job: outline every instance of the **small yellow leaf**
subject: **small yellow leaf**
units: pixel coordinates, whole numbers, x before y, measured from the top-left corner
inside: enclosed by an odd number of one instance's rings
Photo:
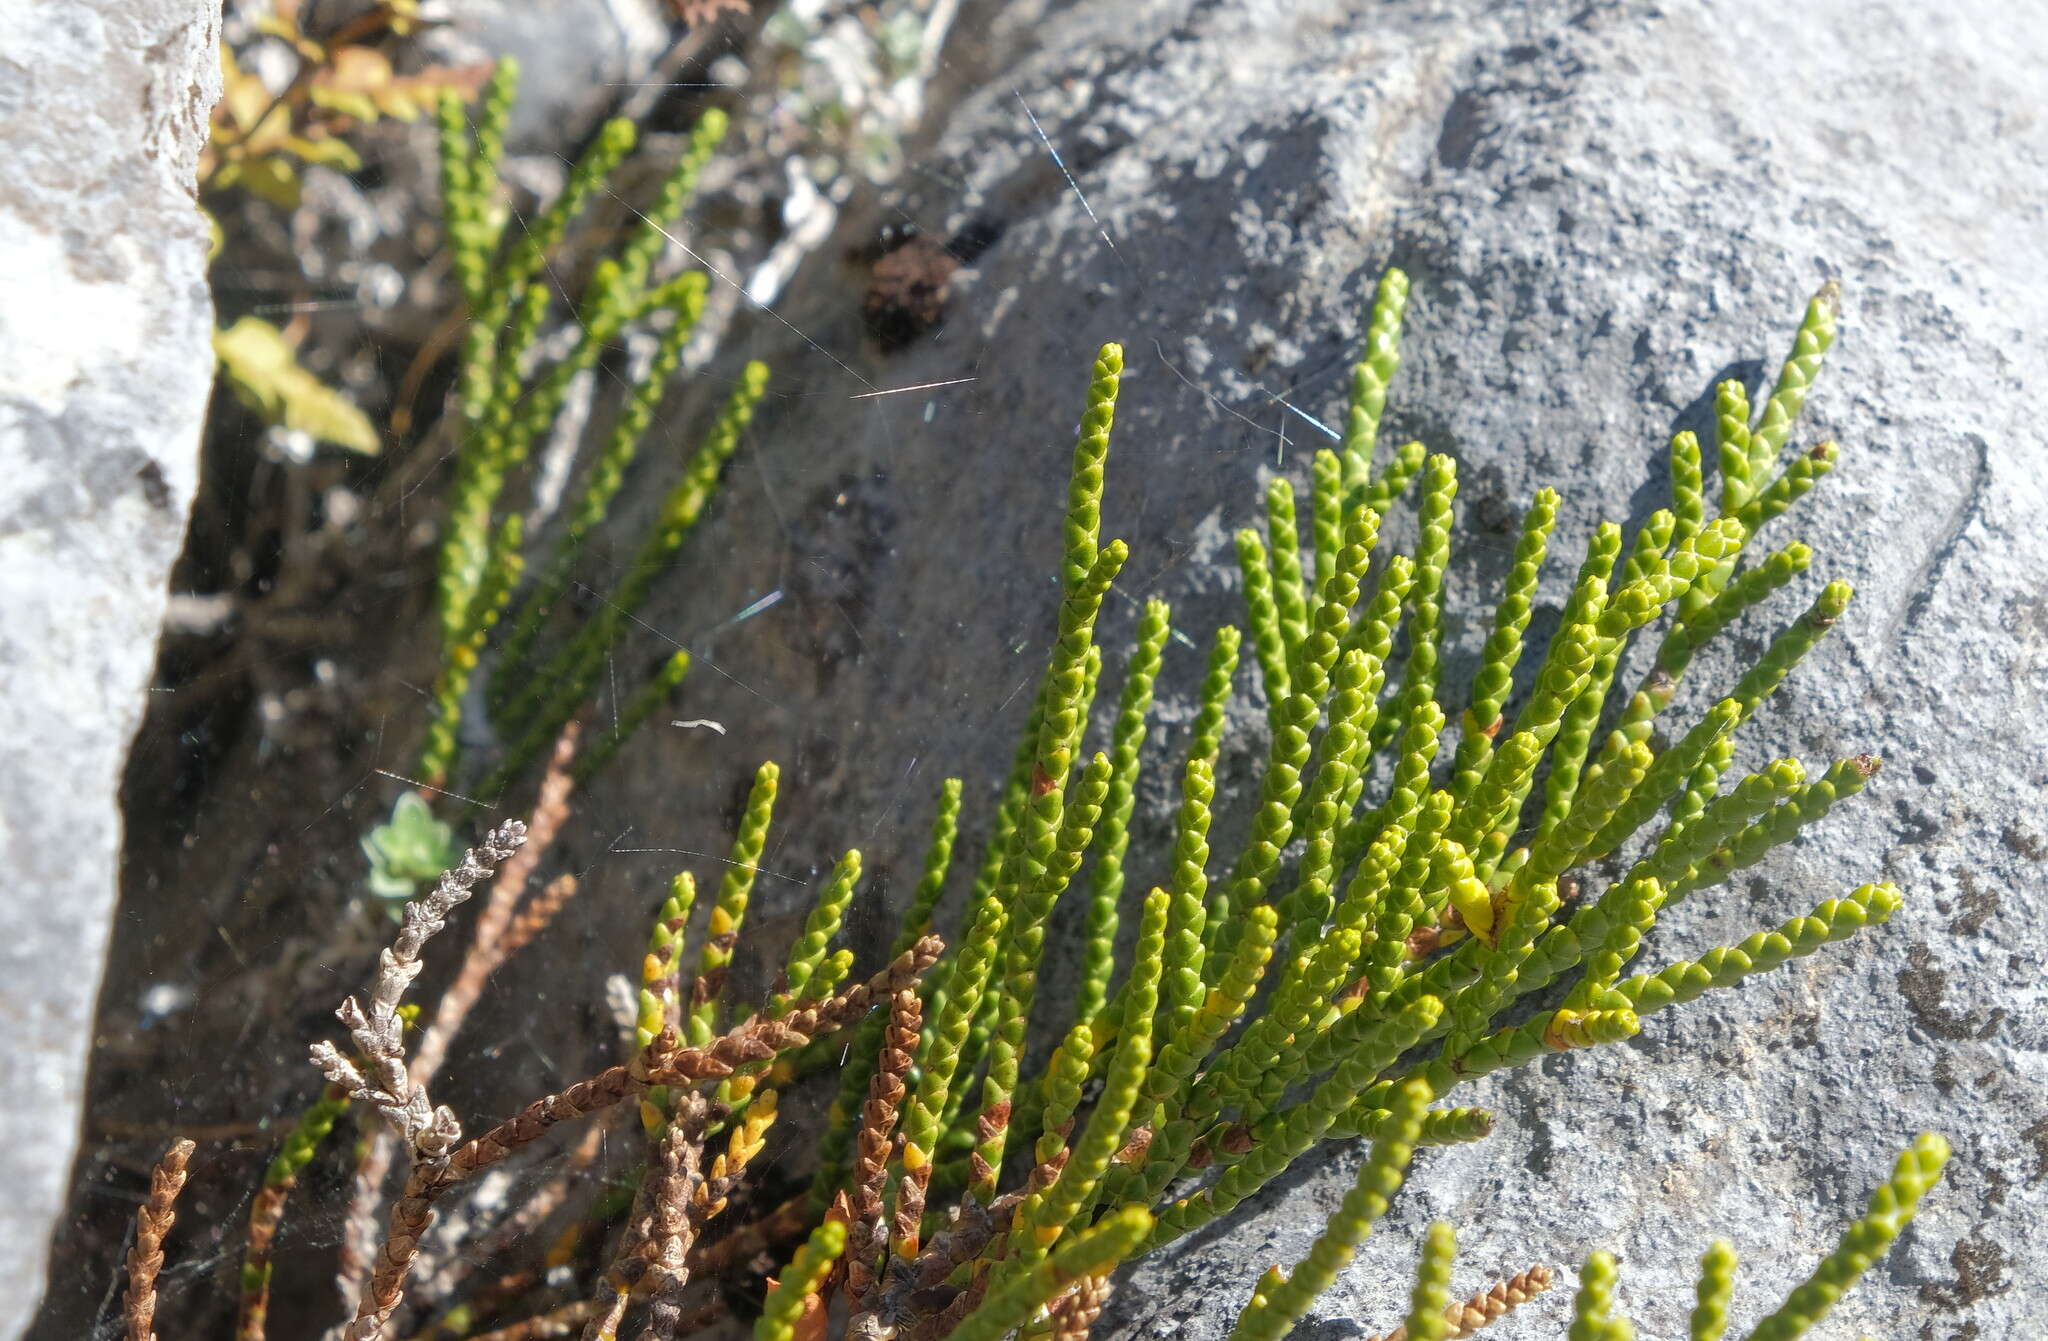
[[[342,139],[327,137],[313,139],[292,135],[281,146],[309,162],[337,168],[343,171],[353,171],[361,167],[361,159],[355,150]]]
[[[370,95],[357,91],[316,84],[309,89],[309,100],[316,106],[362,122],[374,122],[380,115],[376,102]]]
[[[245,160],[239,164],[230,163],[216,179],[216,184],[223,187],[238,183],[260,198],[285,209],[296,208],[300,200],[300,185],[295,168],[285,159],[274,154]]]
[[[214,333],[214,350],[238,399],[267,420],[308,434],[316,439],[368,455],[375,455],[382,449],[375,428],[358,407],[298,364],[294,351],[277,328],[253,316],[244,316],[228,329]]]

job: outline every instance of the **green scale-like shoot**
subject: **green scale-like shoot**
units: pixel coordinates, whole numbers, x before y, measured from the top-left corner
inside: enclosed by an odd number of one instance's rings
[[[1573,1319],[1568,1334],[1569,1341],[1626,1341],[1634,1335],[1632,1325],[1614,1312],[1614,1293],[1618,1272],[1615,1260],[1609,1252],[1597,1251],[1589,1255],[1580,1273],[1580,1286],[1573,1300]]]
[[[1434,701],[1439,670],[1441,627],[1440,594],[1449,560],[1449,530],[1458,483],[1456,463],[1450,456],[1440,454],[1429,457],[1420,510],[1420,536],[1414,558],[1414,579],[1407,596],[1409,649],[1401,690],[1376,724],[1372,739],[1374,751],[1382,747],[1424,703]]]
[[[1280,606],[1277,599],[1268,551],[1256,532],[1248,528],[1236,533],[1236,551],[1243,583],[1247,617],[1271,717],[1276,717],[1288,695],[1289,646],[1282,627]]]
[[[1131,975],[1122,994],[1124,1016],[1101,1094],[1064,1169],[1051,1187],[1026,1199],[1018,1214],[1011,1255],[1001,1270],[1011,1278],[1036,1266],[1092,1205],[1094,1193],[1115,1152],[1123,1146],[1153,1053],[1152,1023],[1156,1009],[1171,899],[1166,890],[1155,888],[1145,901]]]
[[[1213,1185],[1175,1202],[1162,1212],[1142,1251],[1151,1251],[1228,1213],[1315,1144],[1378,1073],[1434,1026],[1441,1013],[1442,1003],[1428,997],[1387,1018],[1358,1029],[1356,1038],[1330,1075],[1304,1101],[1273,1117],[1261,1139],[1241,1160],[1228,1166]],[[1360,1018],[1355,1014],[1339,1024],[1341,1028]]]
[[[1297,527],[1293,490],[1285,479],[1274,479],[1266,490],[1268,554],[1280,631],[1287,657],[1291,666],[1308,631],[1308,603],[1300,559],[1300,541]]]
[[[997,1341],[1027,1322],[1035,1312],[1059,1295],[1069,1284],[1084,1277],[1105,1274],[1130,1255],[1150,1227],[1151,1217],[1140,1207],[1128,1207],[1062,1242],[1054,1253],[1035,1262],[1029,1270],[1014,1275],[992,1288],[981,1304],[949,1336],[948,1341]]]
[[[1938,1180],[1951,1152],[1947,1141],[1939,1135],[1925,1132],[1897,1158],[1891,1178],[1873,1192],[1865,1215],[1850,1225],[1836,1248],[1777,1310],[1767,1317],[1749,1334],[1750,1341],[1795,1341],[1829,1312],[1842,1295],[1884,1253],[1917,1212],[1919,1201]]]
[[[1737,1256],[1733,1245],[1725,1240],[1715,1240],[1701,1257],[1699,1278],[1695,1288],[1695,1305],[1689,1316],[1688,1341],[1720,1341],[1727,1327],[1727,1309],[1732,1295]]]
[[[1410,1308],[1404,1324],[1409,1341],[1444,1341],[1450,1329],[1446,1314],[1450,1304],[1450,1273],[1456,1250],[1456,1234],[1449,1224],[1439,1221],[1429,1225],[1418,1260],[1414,1284],[1410,1296]]]
[[[1251,909],[1231,959],[1189,1026],[1166,1038],[1147,1077],[1138,1112],[1151,1114],[1155,1134],[1139,1171],[1113,1170],[1108,1187],[1110,1201],[1134,1200],[1150,1205],[1181,1172],[1201,1125],[1190,1116],[1189,1091],[1201,1061],[1242,1014],[1255,995],[1271,957],[1277,936],[1278,914],[1270,905]]]
[[[1388,1123],[1359,1169],[1355,1182],[1306,1257],[1284,1276],[1268,1275],[1251,1303],[1240,1313],[1229,1341],[1280,1341],[1306,1312],[1312,1301],[1331,1286],[1399,1190],[1416,1146],[1429,1096],[1426,1085],[1415,1083],[1399,1087]]]
[[[1119,920],[1119,906],[1125,881],[1123,868],[1147,722],[1166,641],[1171,634],[1170,609],[1163,601],[1148,601],[1141,616],[1112,735],[1112,771],[1095,840],[1082,985],[1075,1014],[1078,1019],[1089,1019],[1104,1005],[1114,965],[1114,943]]]
[[[845,1248],[846,1226],[842,1220],[826,1220],[815,1229],[768,1292],[753,1330],[754,1341],[795,1341],[799,1323],[803,1317],[806,1300],[821,1289]]]
[[[1501,728],[1500,714],[1510,691],[1513,671],[1521,657],[1523,640],[1560,499],[1553,489],[1539,489],[1524,517],[1522,531],[1471,690],[1471,702],[1465,714],[1455,769],[1454,794],[1463,798],[1478,782],[1496,732]]]
[[[727,968],[745,915],[766,841],[779,781],[779,768],[771,762],[764,762],[756,773],[709,919],[697,966],[698,979],[716,983]],[[685,1037],[691,1047],[705,1047],[720,1031],[722,1020],[716,993],[709,999],[692,1003],[685,1017]]]
[[[619,586],[598,614],[532,680],[526,692],[507,709],[506,720],[526,725],[527,733],[515,754],[542,747],[576,709],[629,619],[643,605],[658,578],[670,568],[673,557],[696,524],[715,491],[720,471],[738,446],[767,387],[767,365],[755,361],[745,366],[727,403],[697,451],[681,480],[669,491],[651,527],[627,566]]]
[[[1399,339],[1409,288],[1406,274],[1390,267],[1379,281],[1365,336],[1363,355],[1353,371],[1351,393],[1341,445],[1344,487],[1348,495],[1368,489],[1373,457],[1388,389],[1399,363]]]
[[[701,317],[708,286],[707,277],[693,272],[680,277],[663,291],[661,305],[673,313],[673,320],[659,339],[646,376],[635,385],[624,409],[566,512],[566,519],[544,576],[525,600],[519,620],[500,657],[500,669],[493,686],[500,701],[507,698],[520,668],[524,667],[543,624],[569,586],[576,561],[591,534],[607,516],[651,424],[653,415],[679,364],[682,351]]]
[[[1824,945],[1847,937],[1868,924],[1886,922],[1902,901],[1899,890],[1888,882],[1864,885],[1844,899],[1823,901],[1809,915],[1789,920],[1774,931],[1756,933],[1738,945],[1711,950],[1696,961],[1681,961],[1654,975],[1631,978],[1614,989],[1640,1015],[1647,1015],[1670,1005],[1688,1001],[1713,988],[1732,986],[1751,974],[1769,971],[1790,959],[1811,954]]]
[[[1216,631],[1199,697],[1200,704],[1191,732],[1188,754],[1214,763],[1219,755],[1226,707],[1232,690],[1239,659],[1241,632],[1235,625],[1222,625]]]

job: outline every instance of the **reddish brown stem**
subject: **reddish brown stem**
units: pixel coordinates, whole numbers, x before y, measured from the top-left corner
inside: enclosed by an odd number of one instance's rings
[[[849,1207],[849,1233],[843,1259],[846,1264],[849,1305],[857,1311],[873,1309],[877,1284],[876,1259],[884,1244],[885,1186],[893,1135],[906,1093],[906,1080],[918,1043],[922,1020],[922,1004],[915,990],[905,988],[894,996],[880,1060],[871,1080],[857,1135],[852,1196]]]
[[[511,1119],[454,1149],[445,1159],[419,1159],[392,1211],[387,1237],[345,1335],[349,1341],[375,1341],[399,1300],[432,1215],[432,1202],[454,1184],[495,1164],[564,1121],[604,1109],[656,1085],[682,1088],[731,1075],[742,1065],[766,1060],[859,1019],[877,997],[892,996],[911,984],[936,960],[943,946],[939,937],[927,935],[871,980],[834,997],[802,1007],[777,1020],[754,1017],[703,1048],[674,1048],[672,1035],[627,1066],[617,1066],[535,1103]]]
[[[135,1241],[127,1260],[127,1291],[124,1308],[127,1341],[154,1341],[153,1323],[157,1301],[156,1282],[164,1261],[163,1242],[175,1221],[174,1204],[188,1177],[188,1162],[196,1147],[189,1138],[173,1142],[152,1170],[150,1193],[138,1211]]]

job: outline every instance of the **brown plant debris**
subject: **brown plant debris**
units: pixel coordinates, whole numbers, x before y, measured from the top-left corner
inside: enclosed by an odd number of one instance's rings
[[[877,997],[893,996],[912,984],[940,956],[942,941],[927,935],[871,980],[830,998],[801,1006],[778,1020],[754,1016],[703,1048],[679,1048],[672,1029],[628,1065],[616,1066],[536,1102],[508,1120],[452,1150],[441,1141],[459,1139],[460,1129],[446,1108],[435,1111],[422,1139],[412,1141],[416,1159],[404,1190],[392,1208],[386,1237],[344,1336],[350,1341],[376,1341],[401,1297],[421,1240],[431,1223],[433,1201],[461,1181],[497,1163],[564,1121],[597,1112],[654,1086],[687,1088],[703,1081],[724,1079],[748,1064],[763,1062],[859,1019]],[[418,940],[401,932],[400,944],[411,946],[415,973]],[[329,1045],[324,1060],[354,1069]],[[413,909],[435,898],[431,895],[408,907],[408,928],[413,924]],[[478,863],[474,850],[465,860],[463,871]],[[406,962],[387,950],[386,965]],[[374,999],[396,1001],[394,991]]]
[[[906,1093],[905,1079],[912,1065],[922,1024],[922,1004],[915,990],[903,989],[893,999],[879,1064],[871,1080],[857,1135],[853,1190],[849,1210],[849,1232],[843,1258],[847,1274],[846,1285],[850,1307],[864,1311],[873,1308],[878,1281],[876,1263],[885,1242],[885,1188],[893,1135]]]
[[[157,1300],[156,1282],[164,1261],[163,1242],[175,1221],[174,1204],[187,1179],[189,1161],[197,1146],[189,1139],[179,1139],[168,1148],[152,1171],[150,1192],[137,1214],[136,1238],[127,1261],[128,1282],[124,1309],[127,1341],[154,1341],[153,1324]]]
[[[1551,1288],[1554,1279],[1552,1271],[1546,1266],[1539,1264],[1530,1267],[1519,1274],[1448,1308],[1444,1315],[1451,1328],[1446,1334],[1450,1341],[1463,1341],[1482,1328],[1504,1316],[1521,1304]],[[1405,1324],[1367,1341],[1406,1341],[1407,1333]]]

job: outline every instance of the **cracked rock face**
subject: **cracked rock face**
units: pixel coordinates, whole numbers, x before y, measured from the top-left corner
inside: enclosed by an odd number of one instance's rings
[[[59,7],[13,6],[0,13],[0,127],[9,167],[0,189],[0,588],[0,850],[13,894],[0,907],[0,1013],[8,1021],[0,1058],[0,1261],[0,1334],[14,1335],[37,1298],[50,1227],[73,1151],[100,964],[116,894],[120,769],[143,708],[170,571],[184,533],[213,363],[204,225],[192,201],[196,158],[219,87],[217,6],[185,0],[89,0]]]
[[[1383,444],[1418,437],[1462,463],[1449,678],[1470,669],[1524,504],[1546,482],[1567,496],[1535,627],[1544,636],[1594,521],[1638,522],[1667,497],[1663,445],[1677,428],[1707,428],[1716,380],[1773,375],[1808,295],[1834,277],[1846,294],[1841,336],[1793,442],[1839,441],[1843,464],[1764,539],[1813,545],[1814,569],[1688,674],[1685,701],[1700,712],[1829,577],[1857,586],[1851,612],[1742,735],[1739,763],[1881,754],[1882,776],[1789,851],[1674,911],[1643,955],[1645,971],[1747,935],[1875,878],[1899,882],[1908,902],[1892,923],[1745,986],[1656,1016],[1632,1045],[1551,1060],[1459,1093],[1501,1114],[1493,1139],[1422,1156],[1393,1216],[1305,1324],[1333,1341],[1397,1322],[1421,1226],[1441,1216],[1460,1228],[1459,1295],[1539,1261],[1575,1267],[1594,1246],[1621,1256],[1623,1302],[1647,1336],[1680,1335],[1698,1253],[1725,1235],[1743,1256],[1734,1316],[1746,1328],[1808,1271],[1916,1130],[1946,1132],[1959,1155],[1888,1263],[1837,1308],[1837,1332],[1942,1338],[2011,1333],[2048,1280],[2029,1228],[2048,1207],[2048,1074],[2035,978],[2047,948],[2036,914],[2048,848],[2048,775],[2036,739],[2048,673],[2048,449],[2022,378],[2048,353],[2042,39],[1988,4],[1730,4],[1707,21],[1678,7],[1598,3],[1503,19],[1492,5],[1235,4],[1010,6],[984,37],[999,72],[958,105],[903,210],[933,234],[982,238],[941,332],[896,358],[833,366],[792,336],[775,364],[801,391],[767,415],[721,509],[762,523],[728,544],[653,623],[701,627],[790,575],[792,602],[711,646],[744,685],[696,682],[692,712],[746,728],[729,764],[777,756],[794,782],[788,845],[812,853],[882,828],[864,847],[910,865],[940,770],[998,770],[1021,705],[1002,701],[1043,652],[1060,490],[1089,353],[1106,338],[1129,351],[1104,524],[1134,546],[1124,591],[1167,596],[1193,637],[1236,612],[1227,535],[1256,518],[1256,484],[1279,462],[1301,486],[1320,422],[1335,422],[1378,269],[1400,263],[1415,283]],[[1222,1337],[1262,1266],[1298,1260],[1349,1183],[1361,1152],[1340,1146],[1302,1163],[1226,1225],[1142,1263],[1103,1324],[1112,1333]],[[799,282],[790,321],[830,348],[849,342],[859,298]],[[901,519],[883,552],[840,556],[831,518],[852,507]],[[618,782],[682,826],[671,766],[640,764]],[[1569,1284],[1502,1336],[1551,1334]],[[1179,648],[1162,684],[1186,703],[1198,655]],[[959,379],[966,385],[856,403],[853,392]]]

